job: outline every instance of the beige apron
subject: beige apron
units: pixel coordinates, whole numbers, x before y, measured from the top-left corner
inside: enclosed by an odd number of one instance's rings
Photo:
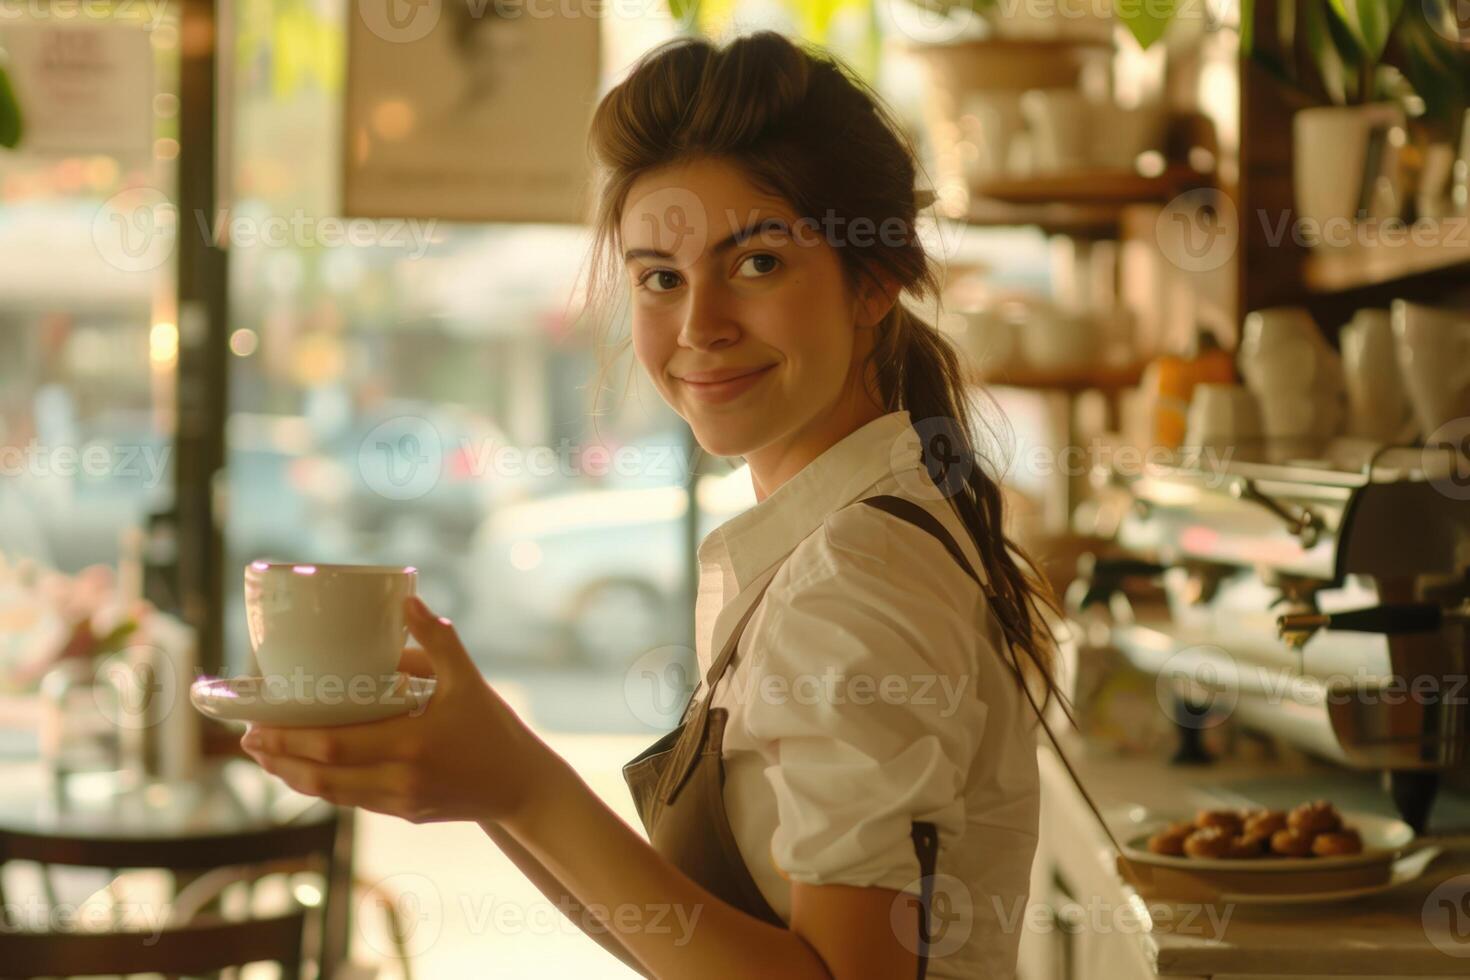
[[[745,627],[775,575],[770,576],[739,622],[707,673],[705,697],[695,706],[692,695],[680,725],[627,763],[622,770],[653,848],[696,882],[722,900],[773,925],[786,929],[786,923],[769,907],[743,861],[724,809],[722,743],[728,709],[709,707],[714,688],[730,666]],[[925,977],[929,944],[928,925],[938,845],[937,831],[931,822],[912,822],[911,835],[920,866],[919,980]],[[912,523],[937,537],[973,579],[980,580],[945,527],[921,506],[899,497],[883,495],[860,501]]]

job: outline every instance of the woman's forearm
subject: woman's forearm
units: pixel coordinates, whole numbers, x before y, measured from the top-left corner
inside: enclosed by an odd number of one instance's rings
[[[675,867],[597,797],[565,761],[546,747],[536,791],[526,805],[499,825],[549,874],[610,928],[650,977],[661,978],[762,976],[787,980],[831,980],[830,972],[814,949],[794,932],[765,922],[719,899]]]
[[[483,821],[479,824],[485,832],[547,899],[555,904],[576,925],[608,951],[621,960],[641,976],[649,976],[648,972],[622,943],[618,935],[600,921],[592,922],[593,917],[569,890],[534,857],[523,848],[506,829],[493,822]]]

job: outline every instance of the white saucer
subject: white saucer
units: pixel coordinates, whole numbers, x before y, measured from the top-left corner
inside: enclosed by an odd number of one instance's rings
[[[305,691],[290,677],[239,676],[231,678],[201,677],[190,686],[190,699],[197,710],[213,719],[290,727],[334,726],[372,722],[408,713],[421,713],[433,693],[437,680],[398,673],[350,680],[321,681]]]
[[[1344,901],[1387,891],[1419,878],[1433,860],[1441,854],[1443,849],[1437,846],[1427,846],[1403,856],[1393,863],[1391,877],[1384,882],[1356,888],[1305,893],[1287,894],[1222,893],[1219,901],[1249,905],[1281,906],[1286,905],[1312,905],[1318,903]]]

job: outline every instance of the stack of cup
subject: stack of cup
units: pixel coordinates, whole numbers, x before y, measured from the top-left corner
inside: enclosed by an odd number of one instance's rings
[[[1260,407],[1262,434],[1268,439],[1325,438],[1337,435],[1344,419],[1344,380],[1340,358],[1323,337],[1307,310],[1297,307],[1279,307],[1252,312],[1246,317],[1240,352],[1240,370]]]
[[[1444,427],[1470,417],[1470,311],[1431,307],[1396,299],[1391,306],[1391,320],[1401,377],[1424,439],[1432,443],[1438,441],[1437,431]]]

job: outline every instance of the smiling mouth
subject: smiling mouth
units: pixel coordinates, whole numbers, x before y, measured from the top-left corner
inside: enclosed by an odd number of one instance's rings
[[[751,369],[738,374],[734,374],[716,379],[698,379],[691,377],[682,377],[678,379],[689,385],[710,387],[742,380],[769,370],[775,364],[769,364]]]

